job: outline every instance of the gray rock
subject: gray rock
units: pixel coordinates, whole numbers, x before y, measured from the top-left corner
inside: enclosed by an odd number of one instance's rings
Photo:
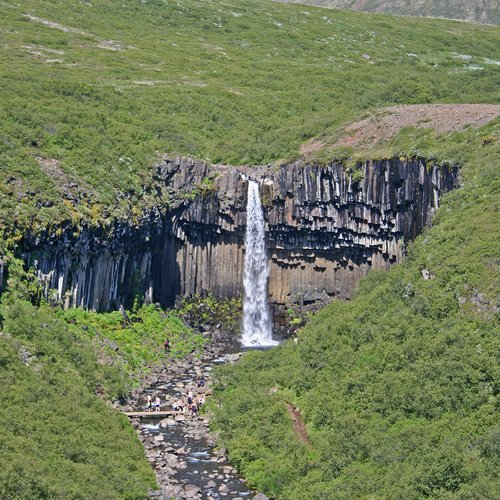
[[[169,280],[155,288],[155,296],[162,297],[165,303],[175,299],[174,295],[181,286],[185,295],[209,292],[222,296],[238,296],[242,287],[242,266],[236,269],[233,262],[243,261],[243,242],[246,223],[246,196],[248,181],[241,175],[246,169],[224,168],[185,158],[178,161],[166,159],[160,161],[156,169],[155,188],[168,198],[171,211],[166,215],[157,207],[146,214],[139,225],[120,220],[104,234],[86,227],[75,237],[68,230],[58,239],[50,235],[32,235],[33,241],[27,241],[27,258],[35,264],[37,275],[47,298],[63,282],[64,287],[57,300],[65,300],[66,308],[77,304],[89,309],[110,310],[130,295],[130,277],[136,269],[142,293],[147,301],[152,301],[150,283],[157,283],[152,273],[172,275],[175,282]],[[323,166],[296,162],[278,168],[252,168],[252,176],[262,180],[261,191],[269,233],[276,245],[272,254],[269,292],[277,303],[286,303],[293,296],[302,296],[303,304],[309,291],[309,299],[330,301],[332,297],[349,298],[359,279],[372,268],[383,268],[402,259],[402,240],[412,240],[431,219],[440,195],[458,185],[458,169],[430,167],[420,158],[364,161],[358,165],[359,176],[353,176],[340,161]],[[213,190],[191,200],[186,197],[198,188],[206,178],[213,179]],[[175,239],[180,247],[173,256],[170,242]],[[175,213],[175,224],[170,218]]]
[[[199,487],[193,484],[188,484],[184,486],[184,491],[186,498],[192,498],[197,495],[203,491]]]
[[[104,343],[112,350],[116,352],[119,350],[119,346],[114,342],[108,339],[105,339]]]
[[[159,422],[160,428],[164,428],[176,425],[176,420],[171,418],[166,418],[162,420]]]
[[[237,362],[240,358],[242,355],[242,353],[233,353],[235,354],[231,354],[227,355],[227,361],[231,363]]]
[[[428,280],[432,279],[433,276],[431,274],[427,269],[422,269],[421,272],[421,274],[424,280]]]
[[[32,360],[37,358],[28,350],[28,349],[23,346],[22,346],[18,348],[18,353],[20,361],[27,366],[29,366]]]

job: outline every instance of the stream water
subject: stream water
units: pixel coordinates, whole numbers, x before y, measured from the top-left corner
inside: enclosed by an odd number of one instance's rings
[[[203,414],[192,416],[187,413],[164,419],[156,418],[144,418],[137,423],[148,458],[154,467],[157,474],[158,481],[162,488],[161,493],[157,498],[168,499],[172,498],[179,499],[189,498],[194,499],[242,499],[251,498],[254,494],[247,486],[244,480],[226,459],[223,450],[218,450],[215,446],[215,440],[208,429],[208,420]],[[180,372],[169,377],[167,382],[155,385],[146,390],[144,395],[151,394],[153,399],[158,395],[162,402],[162,409],[171,409],[171,402],[185,396],[190,388],[196,393],[196,379],[201,376],[207,381],[214,366],[226,362],[231,353],[215,359],[196,360]],[[206,386],[198,391],[203,392],[207,390]],[[141,404],[136,409],[141,409]]]

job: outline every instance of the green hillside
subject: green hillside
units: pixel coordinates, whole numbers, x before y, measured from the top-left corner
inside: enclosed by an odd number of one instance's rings
[[[23,271],[21,262],[9,255],[8,291],[2,295],[0,303],[0,380],[2,384],[0,395],[0,498],[7,500],[48,498],[83,499],[146,499],[148,490],[156,488],[155,475],[145,457],[144,450],[127,418],[109,406],[110,399],[122,400],[135,385],[137,378],[149,370],[152,365],[164,360],[163,341],[167,335],[171,342],[171,355],[181,357],[203,346],[203,338],[189,330],[173,312],[166,314],[153,306],[138,308],[129,312],[130,322],[125,324],[120,312],[97,314],[75,309],[64,312],[60,307],[39,301],[39,294],[32,275]]]
[[[498,357],[499,237],[498,122],[448,135],[407,127],[383,145],[361,149],[334,147],[343,126],[387,105],[414,103],[498,103],[499,97],[500,28],[459,22],[347,12],[253,0],[121,0],[29,0],[0,3],[0,263],[8,263],[8,283],[0,304],[0,498],[146,498],[156,479],[128,422],[106,403],[125,395],[138,376],[159,360],[165,331],[173,337],[172,352],[181,356],[203,344],[172,312],[167,314],[154,307],[138,307],[129,313],[136,321],[128,324],[119,313],[93,314],[78,310],[66,312],[41,300],[34,276],[11,253],[20,239],[46,232],[55,238],[69,227],[76,231],[84,225],[108,227],[115,219],[139,224],[145,211],[168,207],[167,196],[154,188],[152,166],[159,154],[182,154],[221,163],[254,165],[296,158],[305,141],[319,136],[328,147],[314,153],[323,162],[333,157],[379,158],[395,155],[421,155],[431,162],[461,164],[464,187],[445,196],[434,225],[410,247],[407,261],[386,274],[373,273],[363,282],[354,301],[333,303],[314,317],[300,333],[298,343],[289,342],[270,352],[248,354],[239,365],[221,370],[216,424],[232,458],[252,484],[277,498],[452,498],[487,499],[499,497]],[[299,409],[309,443],[298,440],[286,404]],[[431,280],[422,279],[423,269],[431,272]]]
[[[251,352],[237,365],[220,370],[216,424],[233,459],[249,481],[273,497],[286,499],[405,498],[491,499],[500,497],[498,474],[500,463],[499,387],[500,345],[500,282],[498,278],[500,222],[498,217],[500,179],[499,166],[498,121],[481,130],[441,136],[410,130],[402,131],[390,147],[407,148],[409,143],[427,155],[461,160],[464,187],[446,195],[430,229],[426,230],[410,247],[407,259],[387,273],[373,272],[362,282],[353,301],[333,303],[314,316],[298,335],[298,343],[290,341],[269,352]],[[300,410],[310,444],[304,444],[294,432],[287,403]],[[422,270],[429,271],[431,279],[424,279]]]
[[[70,498],[120,499],[127,498],[146,498],[148,489],[156,487],[154,475],[145,459],[143,449],[127,419],[108,406],[103,399],[121,398],[130,386],[127,372],[121,363],[113,361],[113,351],[98,346],[95,338],[79,334],[63,320],[57,317],[54,309],[46,304],[34,306],[29,299],[36,301],[30,275],[23,273],[20,262],[11,258],[9,277],[9,292],[3,293],[0,308],[0,377],[2,388],[0,395],[0,495],[1,499]]]
[[[298,3],[332,8],[347,9],[366,12],[387,13],[401,15],[440,17],[495,24],[500,24],[500,8],[497,0],[277,0],[283,2]]]
[[[500,58],[500,35],[499,28],[449,21],[370,15],[279,4],[265,1],[174,1],[98,0],[94,2],[29,0],[17,3],[0,2],[0,110],[2,117],[0,128],[0,213],[8,228],[57,231],[62,221],[105,225],[115,218],[138,220],[146,207],[164,206],[168,201],[151,189],[151,166],[158,153],[183,154],[228,164],[258,164],[296,156],[304,140],[335,129],[370,109],[390,104],[441,102],[495,102],[498,98],[498,62]]]

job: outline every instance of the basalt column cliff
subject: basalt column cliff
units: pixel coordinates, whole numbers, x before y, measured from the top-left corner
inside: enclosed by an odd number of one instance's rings
[[[140,294],[148,301],[171,305],[177,295],[212,293],[219,296],[233,296],[242,294],[246,197],[248,177],[260,181],[271,269],[269,287],[271,301],[276,304],[324,302],[333,297],[348,298],[359,280],[371,268],[386,268],[401,259],[403,242],[413,239],[430,223],[441,193],[457,186],[458,169],[428,167],[423,159],[368,161],[362,165],[355,182],[340,162],[324,166],[293,164],[275,168],[240,169],[210,165],[184,158],[164,159],[157,167],[157,185],[169,193],[170,208],[163,212],[151,213],[140,226],[117,224],[111,234],[83,229],[78,237],[64,236],[56,240],[44,240],[25,244],[23,255],[26,261],[35,266],[48,294],[56,297],[67,306],[77,305],[96,310],[103,310],[130,304],[136,294]]]

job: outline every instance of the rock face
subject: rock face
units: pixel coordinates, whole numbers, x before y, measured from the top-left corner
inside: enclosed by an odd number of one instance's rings
[[[442,193],[458,185],[458,169],[430,167],[421,158],[368,161],[358,167],[356,182],[342,164],[334,162],[326,166],[293,164],[280,167],[240,168],[212,166],[185,158],[164,159],[157,167],[157,187],[168,192],[170,203],[169,211],[152,213],[138,226],[119,224],[108,234],[83,229],[78,237],[64,236],[54,241],[25,242],[23,256],[25,260],[36,268],[48,296],[59,299],[66,307],[77,305],[96,310],[104,310],[130,304],[138,293],[148,301],[170,306],[178,295],[213,293],[218,296],[233,296],[242,294],[246,196],[249,177],[261,181],[261,197],[264,208],[271,270],[269,284],[270,301],[275,304],[324,302],[333,297],[348,298],[359,280],[371,268],[385,269],[402,258],[402,243],[412,239],[429,224]]]

